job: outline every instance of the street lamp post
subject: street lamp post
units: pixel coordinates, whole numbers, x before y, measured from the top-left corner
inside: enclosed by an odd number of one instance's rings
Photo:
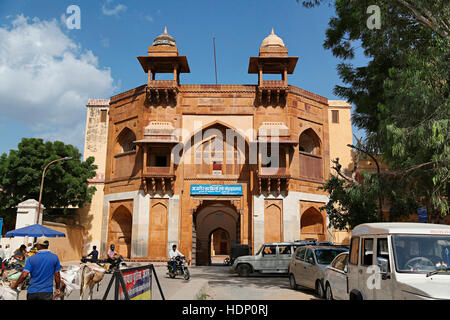
[[[48,167],[52,164],[59,161],[63,161],[72,159],[72,157],[65,157],[63,158],[57,159],[52,161],[46,165],[44,169],[42,174],[40,191],[39,202],[37,214],[37,219],[36,223],[39,224],[40,213],[41,209],[42,197],[43,188],[45,173]]]

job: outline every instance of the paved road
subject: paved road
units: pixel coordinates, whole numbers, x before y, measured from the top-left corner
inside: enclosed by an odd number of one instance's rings
[[[313,290],[290,290],[288,277],[279,275],[251,275],[248,277],[239,277],[238,275],[229,273],[230,268],[221,266],[213,266],[211,267],[197,267],[200,271],[199,277],[208,280],[208,286],[205,291],[207,300],[310,300],[317,299],[314,295]]]
[[[181,277],[173,279],[169,278],[166,274],[167,270],[166,266],[156,266],[155,269],[166,300],[194,300],[198,299],[213,300],[310,300],[317,299],[314,295],[313,290],[290,290],[288,278],[284,276],[274,275],[254,275],[244,278],[229,273],[230,267],[219,266],[208,266],[190,267],[191,278],[188,282]],[[111,274],[106,274],[97,291],[97,286],[94,287],[93,299],[102,299],[111,278]],[[153,278],[152,289],[153,300],[162,300],[155,280]],[[79,300],[79,289],[70,294],[67,300]],[[26,300],[26,292],[21,292],[19,299]],[[108,296],[108,300],[113,298],[112,289]],[[86,292],[83,300],[88,300],[88,292]]]

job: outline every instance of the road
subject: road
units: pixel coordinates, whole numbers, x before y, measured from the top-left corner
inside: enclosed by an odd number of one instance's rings
[[[166,266],[155,266],[156,273],[161,286],[166,300],[313,300],[317,299],[312,290],[303,289],[295,290],[290,289],[289,284],[289,279],[285,276],[273,275],[253,275],[243,278],[229,272],[230,267],[218,265],[216,266],[204,266],[190,267],[191,279],[187,281],[180,277],[173,279],[169,278],[166,274],[167,270]],[[97,286],[94,287],[93,299],[102,299],[111,278],[111,274],[106,274],[97,291]],[[155,279],[153,279],[152,286],[152,300],[162,300]],[[79,289],[70,294],[67,300],[80,300]],[[19,296],[19,300],[26,300],[26,292],[23,291]],[[88,289],[83,297],[83,301],[88,299]],[[108,296],[108,300],[113,299],[112,289]]]

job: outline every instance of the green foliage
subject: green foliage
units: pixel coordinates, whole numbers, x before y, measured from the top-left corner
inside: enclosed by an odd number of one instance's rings
[[[449,130],[450,108],[449,97],[450,45],[449,32],[450,4],[443,0],[376,0],[372,1],[340,0],[330,1],[313,0],[301,2],[308,8],[325,2],[334,4],[337,16],[330,19],[323,47],[332,50],[334,56],[344,60],[338,66],[338,73],[344,85],[335,87],[335,94],[344,98],[354,105],[353,124],[366,132],[364,149],[381,155],[383,160],[392,170],[389,177],[367,177],[362,185],[348,184],[342,187],[350,189],[346,195],[353,198],[350,202],[365,200],[360,196],[377,189],[367,187],[370,183],[384,185],[377,193],[384,202],[388,202],[392,219],[415,211],[414,206],[427,205],[434,221],[449,213],[449,193],[450,135]],[[367,25],[368,14],[367,9],[369,5],[379,5],[381,16],[381,29],[369,29]],[[362,47],[365,54],[370,60],[366,66],[355,67],[349,61],[354,58],[356,46]],[[342,194],[341,186],[335,182],[326,187],[330,193]],[[348,205],[346,209],[351,210],[357,207]],[[327,207],[333,215],[331,207]],[[354,192],[355,187],[360,193]]]
[[[377,192],[369,182],[360,184],[354,183],[347,185],[344,179],[331,175],[330,179],[326,182],[322,189],[326,191],[330,194],[330,201],[321,209],[325,209],[327,213],[330,225],[337,229],[342,230],[352,229],[359,224],[378,221],[378,215]]]
[[[17,150],[10,150],[9,155],[5,153],[0,157],[0,209],[13,208],[22,201],[29,199],[39,200],[41,180],[43,169],[50,161],[65,157],[72,157],[72,160],[56,162],[49,166],[46,172],[42,197],[42,203],[47,208],[65,208],[70,206],[81,207],[88,201],[90,201],[96,189],[87,185],[87,179],[95,177],[97,167],[94,163],[94,158],[90,157],[85,161],[81,162],[81,155],[76,147],[57,141],[44,143],[42,139],[24,138],[19,144]]]

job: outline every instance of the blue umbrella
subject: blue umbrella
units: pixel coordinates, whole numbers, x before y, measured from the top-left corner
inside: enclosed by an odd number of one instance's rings
[[[6,233],[5,237],[11,238],[12,237],[23,237],[27,236],[32,237],[40,237],[44,236],[49,237],[65,237],[65,234],[61,232],[45,227],[39,224],[35,224],[33,225],[27,226],[25,227],[10,231]]]

